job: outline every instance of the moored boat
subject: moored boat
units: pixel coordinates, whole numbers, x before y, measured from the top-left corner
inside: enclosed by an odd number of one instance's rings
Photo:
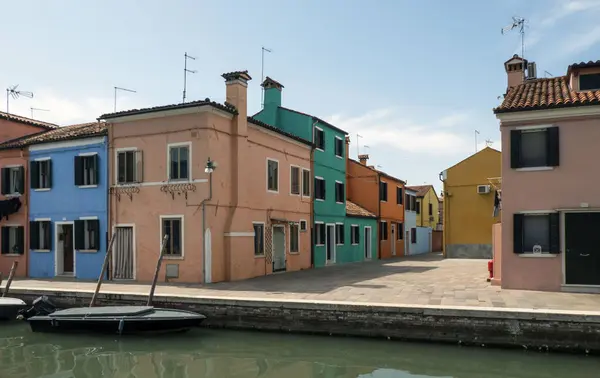
[[[20,299],[16,298],[4,297],[0,297],[0,320],[12,320],[16,319],[18,312],[26,308],[26,303]]]

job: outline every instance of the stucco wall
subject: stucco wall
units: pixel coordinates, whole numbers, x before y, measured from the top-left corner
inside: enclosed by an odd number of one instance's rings
[[[41,132],[46,131],[47,129],[8,120],[0,119],[0,143],[23,136]]]
[[[367,260],[365,253],[365,245],[370,242],[371,248],[371,259],[377,259],[377,220],[374,218],[350,217],[350,216],[346,218],[345,229],[345,241],[347,246],[339,251],[336,255],[336,263],[358,262]],[[351,244],[351,225],[358,225],[360,235],[358,245]],[[371,227],[371,237],[370,241],[365,240],[365,227]]]
[[[415,211],[405,210],[404,219],[404,245],[405,243],[404,249],[406,255],[412,255],[416,254],[418,249],[416,244],[411,242],[410,234],[410,230],[417,227],[417,215]],[[407,194],[415,195],[415,192],[407,191]]]
[[[432,233],[432,229],[429,227],[416,227],[417,239],[417,244],[412,244],[411,249],[411,255],[430,253],[432,250],[432,245],[431,241]]]
[[[420,204],[420,212],[417,216],[417,226],[436,228],[435,227],[439,222],[439,214],[438,210],[439,206],[439,200],[436,194],[433,189],[431,189],[422,197],[417,198],[417,200]],[[429,206],[430,202],[432,205],[432,211],[429,215]],[[433,217],[433,220],[430,220],[430,217]]]
[[[492,225],[492,229],[493,263],[494,263],[493,270],[493,274],[492,285],[501,285],[502,265],[502,225],[499,223]]]
[[[31,221],[37,218],[49,219],[52,223],[51,230],[51,250],[42,252],[29,250],[29,276],[36,278],[54,277],[57,255],[56,222],[71,222],[84,217],[98,217],[100,228],[100,245],[98,251],[75,251],[74,263],[75,267],[74,277],[81,279],[98,279],[107,248],[108,229],[107,210],[108,177],[107,140],[105,136],[86,139],[30,146],[30,160],[50,158],[52,162],[52,186],[50,190],[40,189],[30,189],[30,198],[29,217]],[[80,188],[74,184],[74,158],[80,154],[92,154],[98,154],[99,181],[97,186]]]

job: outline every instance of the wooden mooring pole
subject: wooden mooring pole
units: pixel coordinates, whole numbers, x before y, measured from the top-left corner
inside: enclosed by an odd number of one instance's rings
[[[112,254],[112,250],[114,241],[115,240],[116,232],[113,232],[104,260],[95,291],[91,300],[89,307],[93,307],[94,305],[102,283],[104,274],[107,270],[109,261]]]
[[[10,286],[14,277],[18,265],[18,261],[13,261],[13,262],[9,275],[6,286],[3,292],[2,297],[5,297],[8,292],[9,292]],[[1,284],[1,280],[0,282]]]
[[[168,235],[165,235],[162,244],[159,257],[158,258],[156,267],[149,295],[147,303],[147,306],[152,306],[152,302],[159,273],[161,266],[162,260],[166,247],[169,237]]]

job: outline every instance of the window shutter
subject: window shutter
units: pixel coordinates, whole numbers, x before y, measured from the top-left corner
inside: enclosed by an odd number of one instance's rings
[[[16,228],[17,243],[18,249],[18,253],[20,254],[24,254],[24,249],[25,244],[24,235],[24,226],[20,226]]]
[[[404,228],[403,223],[398,223],[398,231],[399,235],[398,239],[401,240],[403,239],[404,232]]]
[[[547,166],[552,167],[559,166],[559,144],[560,146],[559,139],[559,127],[551,127],[547,129]]]
[[[84,225],[85,227],[85,221],[83,220],[75,220],[74,222],[75,242],[75,246],[74,246],[76,250],[81,250],[85,249],[85,238],[84,234],[85,230]]]
[[[397,204],[402,205],[403,203],[403,192],[402,188],[397,188]]]
[[[420,202],[416,202],[416,213],[419,214],[420,214]]]
[[[9,228],[7,227],[1,227],[1,236],[0,234],[1,240],[1,251],[0,251],[2,254],[6,254],[10,253],[9,248],[10,250],[9,243]]]
[[[135,178],[137,183],[139,183],[143,182],[143,151],[135,151],[136,172],[136,176]]]
[[[30,164],[30,181],[31,187],[32,189],[36,189],[40,188],[39,177],[39,162],[35,161],[31,161]]]
[[[88,220],[89,227],[94,231],[94,244],[93,244],[96,250],[100,250],[100,226],[99,221],[100,220],[97,219],[93,220]]]
[[[550,231],[549,240],[549,252],[553,254],[559,254],[561,249],[560,246],[560,242],[559,213],[550,213],[549,216],[549,233]]]
[[[98,185],[100,184],[99,178],[100,178],[99,159],[99,155],[97,154],[92,156],[93,166],[94,171],[93,173],[95,177],[95,184]]]
[[[39,240],[39,227],[38,222],[34,221],[29,221],[30,227],[30,233],[29,235],[30,239],[29,244],[29,248],[32,250],[40,249]]]
[[[22,166],[21,165],[18,169],[18,176],[17,189],[18,193],[23,194],[24,194],[25,190],[24,189],[25,185],[25,180],[24,167]]]
[[[81,156],[75,156],[74,159],[74,185],[79,186],[83,185],[83,161]]]
[[[520,160],[521,138],[521,130],[511,130],[510,136],[511,140],[510,147],[511,155],[510,153],[511,161],[511,168],[515,169],[521,167]]]
[[[2,168],[1,171],[1,194],[10,194],[10,172],[9,168]]]
[[[53,172],[52,165],[52,160],[48,160],[46,161],[47,167],[47,178],[48,188],[52,188],[52,176]]]
[[[524,214],[513,214],[513,249],[514,253],[521,254],[523,253],[523,220]]]
[[[49,221],[45,221],[44,228],[44,235],[46,247],[51,250],[53,249],[52,244],[52,233],[51,222]]]

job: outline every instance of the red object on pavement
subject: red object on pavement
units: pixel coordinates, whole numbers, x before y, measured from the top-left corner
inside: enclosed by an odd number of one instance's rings
[[[493,277],[493,260],[489,260],[488,263],[488,269],[489,275],[489,279],[492,279]]]

